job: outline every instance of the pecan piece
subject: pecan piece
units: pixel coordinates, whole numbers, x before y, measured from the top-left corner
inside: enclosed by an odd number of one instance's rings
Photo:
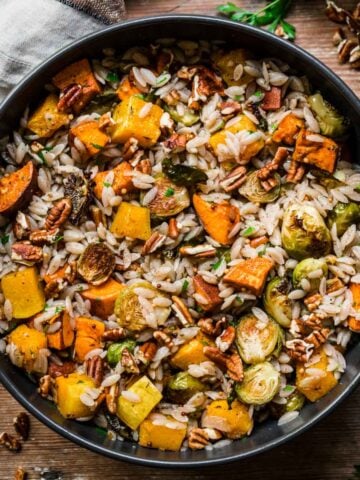
[[[117,408],[117,399],[119,395],[119,384],[117,383],[112,385],[111,386],[106,394],[105,401],[106,401],[106,405],[110,413],[115,414],[116,414]]]
[[[61,112],[65,112],[70,110],[78,101],[81,97],[83,93],[83,89],[81,85],[73,83],[65,87],[60,94],[59,100],[57,106],[58,110]]]
[[[223,317],[222,318],[218,320],[215,322],[213,319],[209,318],[200,319],[198,323],[198,327],[199,326],[201,331],[206,334],[212,336],[216,336],[220,335],[222,329],[226,323],[226,319],[227,318]]]
[[[319,330],[315,330],[304,339],[307,343],[311,344],[316,348],[325,343],[327,339],[331,332],[332,331],[328,328],[323,328]]]
[[[86,360],[84,364],[85,368],[85,372],[88,376],[93,378],[97,387],[101,384],[104,374],[104,362],[102,358],[97,355],[93,357]]]
[[[157,345],[153,342],[149,341],[142,344],[139,348],[138,355],[138,359],[144,364],[148,364],[154,357],[158,349]]]
[[[193,138],[193,134],[181,134],[174,132],[168,139],[163,142],[164,147],[169,150],[173,153],[178,153],[184,151],[186,147],[187,142],[192,138]]]
[[[205,448],[209,443],[209,436],[206,430],[206,429],[199,428],[195,428],[190,431],[188,439],[188,444],[190,449],[195,450],[200,450]]]
[[[297,183],[301,181],[305,173],[305,169],[304,165],[293,159],[292,158],[286,178],[287,182],[293,183]]]
[[[344,284],[339,278],[335,277],[337,278],[328,279],[326,283],[326,292],[327,294],[332,293],[344,287]]]
[[[257,172],[257,175],[263,187],[266,189],[266,182],[264,181],[271,179],[274,173],[279,170],[279,169],[285,162],[288,156],[288,152],[287,148],[283,147],[279,147],[276,152],[274,158]]]
[[[21,214],[23,218],[22,218],[20,223],[20,221],[18,221],[19,216],[13,224],[13,232],[15,236],[18,240],[23,240],[28,238],[31,231],[31,224],[28,216]]]
[[[0,435],[0,444],[4,446],[9,450],[11,451],[18,452],[21,450],[22,446],[19,440],[13,436],[3,431]]]
[[[50,210],[46,218],[44,228],[49,231],[52,231],[58,228],[63,224],[64,224],[70,215],[72,210],[72,203],[70,198],[63,198],[56,203]]]
[[[206,346],[203,348],[203,352],[205,355],[207,357],[221,368],[221,369],[226,370],[227,366],[228,356],[219,350],[219,348],[215,347]]]
[[[122,152],[123,159],[127,161],[132,159],[137,151],[139,150],[139,143],[137,139],[133,137],[130,137],[126,142],[124,145]]]
[[[237,353],[233,353],[227,360],[226,363],[227,375],[233,380],[237,382],[241,382],[244,378],[244,374],[243,363],[240,357]]]
[[[223,95],[224,89],[222,78],[213,71],[206,67],[202,66],[197,68],[197,74],[199,78],[197,92],[200,95],[208,97],[216,93]]]
[[[111,125],[115,123],[113,119],[109,115],[109,113],[106,113],[102,115],[101,116],[98,123],[98,125],[100,130],[105,130]]]
[[[293,339],[295,340],[290,340],[286,342],[286,346],[288,355],[293,359],[297,361],[303,362],[307,362],[311,356],[313,351],[313,344],[310,344],[301,339]]]
[[[173,346],[173,341],[171,337],[164,332],[162,331],[155,331],[153,334],[154,339],[161,345],[163,345],[169,348],[170,350]]]
[[[195,67],[184,66],[179,69],[176,74],[178,77],[179,78],[185,80],[191,80],[194,76],[197,70],[197,68]]]
[[[71,361],[67,361],[60,365],[53,363],[50,364],[48,370],[48,374],[53,378],[55,378],[59,376],[66,376],[74,372],[76,367],[75,363]]]
[[[135,358],[127,348],[126,348],[122,351],[121,364],[122,366],[127,373],[136,374],[140,373],[139,367],[137,366]]]
[[[357,40],[353,39],[346,39],[341,42],[338,47],[338,55],[339,63],[343,64],[349,61],[351,53],[358,45],[358,44]]]
[[[229,192],[234,190],[238,188],[245,182],[247,170],[244,166],[239,166],[232,170],[224,179],[220,181],[220,184],[225,191],[225,192]]]
[[[236,113],[241,112],[242,108],[239,102],[238,102],[230,100],[229,101],[225,101],[220,104],[219,108],[222,115],[230,115]]]
[[[20,412],[13,420],[13,422],[15,430],[24,441],[28,440],[30,428],[30,418],[28,414],[24,412]]]
[[[216,256],[216,248],[211,245],[205,244],[201,245],[191,246],[184,246],[179,249],[179,251],[180,255],[185,256],[190,256],[196,258],[205,258],[212,257]]]
[[[171,296],[173,302],[172,307],[172,308],[175,314],[182,324],[185,326],[189,325],[194,323],[193,319],[189,310],[185,304],[180,298],[176,296]]]
[[[179,236],[179,231],[176,219],[175,218],[171,218],[169,221],[168,226],[168,237],[175,239]]]
[[[35,263],[41,262],[43,258],[43,254],[42,249],[38,246],[34,246],[28,241],[24,241],[22,242],[18,242],[13,244],[11,248],[11,258],[13,261],[27,265],[31,265]]]
[[[152,170],[152,168],[151,161],[148,159],[144,159],[139,162],[135,169],[138,171],[142,172],[141,173],[150,175]]]
[[[179,101],[181,97],[180,96],[179,92],[175,89],[170,90],[163,99],[166,104],[171,106],[175,106]]]
[[[221,334],[221,335],[216,338],[215,342],[220,351],[225,352],[229,349],[233,342],[234,342],[236,333],[235,328],[232,326],[228,326]]]
[[[102,339],[105,341],[109,341],[116,342],[127,337],[128,333],[124,328],[120,327],[119,328],[115,328],[110,330],[105,331],[103,335],[102,334]]]
[[[35,245],[40,246],[42,246],[46,244],[52,244],[59,239],[58,233],[59,231],[56,227],[54,230],[50,230],[50,231],[43,229],[35,230],[31,232],[29,236],[29,240]]]
[[[162,246],[166,239],[166,236],[159,233],[159,232],[155,231],[145,243],[142,249],[142,255],[145,255],[153,253]]]
[[[52,379],[50,375],[48,374],[43,376],[42,376],[39,381],[39,386],[38,390],[40,395],[45,398],[50,394],[52,385]],[[56,376],[62,376],[60,375],[62,374],[58,375]]]
[[[15,473],[14,480],[26,480],[27,478],[27,472],[21,467],[17,467],[17,469]]]
[[[315,294],[309,295],[304,299],[304,303],[309,311],[312,312],[317,309],[319,305],[320,305],[322,300],[322,296],[318,293]]]

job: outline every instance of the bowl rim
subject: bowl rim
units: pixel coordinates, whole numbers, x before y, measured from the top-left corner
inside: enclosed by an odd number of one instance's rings
[[[46,72],[50,66],[55,65],[70,53],[92,41],[117,31],[127,30],[133,28],[151,26],[165,22],[180,23],[200,23],[224,28],[231,27],[254,37],[260,38],[273,44],[281,45],[296,57],[301,57],[304,62],[313,66],[314,70],[319,71],[329,80],[332,88],[336,87],[347,98],[348,102],[353,104],[356,114],[360,116],[360,100],[347,84],[342,79],[319,60],[302,48],[259,28],[213,16],[185,14],[173,15],[157,15],[129,20],[97,30],[72,42],[54,53],[29,72],[12,90],[5,98],[0,105],[0,119],[7,109],[16,99],[24,89],[32,84],[38,75]],[[201,460],[192,459],[170,460],[141,458],[133,454],[110,449],[97,443],[82,437],[56,422],[31,403],[18,389],[14,380],[0,369],[0,381],[15,399],[45,425],[57,433],[79,445],[99,454],[115,459],[150,467],[173,468],[195,468],[228,463],[257,455],[285,443],[303,433],[309,429],[335,409],[356,387],[360,382],[360,370],[354,377],[344,390],[330,403],[303,425],[292,431],[252,449],[248,452],[238,452],[225,457]],[[354,348],[360,352],[360,343]]]

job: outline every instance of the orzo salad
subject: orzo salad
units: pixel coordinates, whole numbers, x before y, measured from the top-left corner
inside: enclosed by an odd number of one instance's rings
[[[295,420],[304,404],[319,400],[337,385],[346,367],[344,354],[360,329],[360,172],[352,161],[348,142],[349,122],[299,73],[277,58],[262,58],[243,48],[230,48],[217,43],[164,40],[146,47],[134,47],[120,54],[109,47],[100,59],[82,59],[64,68],[45,86],[42,100],[26,110],[16,131],[1,141],[0,213],[1,217],[1,290],[0,351],[38,383],[39,394],[55,403],[62,416],[79,421],[90,421],[107,430],[111,439],[129,439],[143,446],[167,450],[216,448],[251,434],[253,426],[271,417],[281,425]]]

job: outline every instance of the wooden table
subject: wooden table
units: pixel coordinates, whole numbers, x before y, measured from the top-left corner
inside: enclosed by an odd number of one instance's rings
[[[346,480],[351,475],[354,464],[360,464],[360,424],[359,413],[360,391],[359,389],[331,415],[310,431],[286,445],[257,457],[239,463],[199,470],[187,471],[156,470],[115,461],[102,457],[77,446],[64,439],[41,424],[32,417],[31,422],[31,439],[25,444],[22,453],[13,454],[4,449],[0,449],[0,480],[11,480],[17,466],[22,465],[29,473],[29,480],[40,479],[39,470],[48,468],[62,473],[58,480],[133,480],[143,478],[151,480],[166,480],[170,477],[174,480],[216,480],[220,477],[229,480],[241,478],[245,480],[304,480]],[[338,65],[335,50],[331,43],[334,27],[323,15],[324,1],[314,1],[298,0],[291,13],[290,20],[297,28],[297,43],[319,58],[341,76],[356,93],[360,93],[359,72],[352,71],[345,65]],[[215,6],[221,1],[217,0],[127,0],[128,18],[134,18],[147,15],[165,13],[198,13],[215,14]],[[11,431],[12,419],[22,409],[0,385],[0,431],[6,430]],[[246,7],[264,4],[259,1],[242,1],[241,4]],[[341,4],[349,8],[357,2],[343,1]]]

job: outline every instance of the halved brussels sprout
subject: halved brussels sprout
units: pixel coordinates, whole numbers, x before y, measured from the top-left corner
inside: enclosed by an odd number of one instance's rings
[[[292,311],[291,302],[288,297],[291,287],[289,282],[286,278],[274,277],[266,286],[264,297],[264,307],[267,313],[284,328],[289,328],[292,318]]]
[[[241,358],[248,364],[254,364],[262,362],[274,353],[278,353],[279,347],[281,348],[283,338],[283,334],[279,325],[273,320],[270,317],[266,323],[265,323],[252,314],[247,314],[241,318],[239,323],[236,328],[236,342]]]
[[[136,288],[144,288],[156,292],[156,296],[162,296],[163,294],[157,291],[157,290],[153,285],[146,281],[140,281],[122,289],[119,294],[115,302],[114,312],[118,322],[122,327],[134,332],[138,332],[147,328],[148,324],[144,310],[139,300],[139,296],[136,292]],[[154,307],[153,312],[152,312],[158,325],[163,325],[170,313],[170,308]]]
[[[192,187],[199,183],[206,183],[208,178],[205,172],[197,168],[181,164],[175,164],[169,159],[165,159],[162,163],[162,167],[163,171],[167,177],[177,185],[183,186],[191,188]]]
[[[322,186],[329,190],[340,187],[345,185],[343,182],[326,172],[325,171],[313,169],[311,173],[315,178],[316,176],[316,182]]]
[[[263,188],[257,175],[257,170],[247,175],[245,183],[241,186],[239,190],[240,194],[246,198],[250,201],[256,203],[269,203],[275,201],[279,197],[281,189],[281,181],[280,176],[276,173],[274,174],[274,178],[276,181],[276,185],[269,191],[267,191]]]
[[[136,341],[131,339],[128,339],[118,343],[114,343],[110,345],[107,351],[107,361],[109,365],[113,367],[117,365],[117,363],[121,360],[123,351],[127,349],[132,353],[134,350],[136,346]]]
[[[176,215],[186,208],[190,206],[190,198],[186,187],[176,185],[167,178],[162,176],[158,176],[155,181],[155,186],[157,189],[157,193],[155,197],[147,206],[150,210],[151,214],[159,218],[164,218]]]
[[[207,388],[205,384],[204,384],[196,378],[192,376],[187,372],[179,372],[179,373],[171,377],[167,384],[166,393],[166,397],[172,402],[177,404],[181,404],[185,403],[194,395],[199,392],[205,391]]]
[[[177,111],[176,107],[164,106],[164,110],[169,113],[170,116],[174,121],[179,122],[188,127],[192,126],[193,125],[197,122],[199,121],[199,115],[196,115],[195,112],[187,108],[186,108],[184,112],[181,116]]]
[[[81,255],[77,263],[77,273],[88,283],[92,285],[100,285],[109,279],[115,267],[115,254],[109,249],[105,243],[90,243]]]
[[[332,243],[330,232],[326,226],[324,221],[317,209],[311,205],[294,203],[288,207],[284,214],[281,233],[283,247],[289,255],[299,260],[309,257],[313,257],[318,258],[331,253]]]
[[[353,202],[347,203],[337,203],[333,210],[329,213],[328,218],[328,222],[330,229],[336,222],[337,231],[337,235],[340,236],[344,234],[348,227],[352,225],[360,222],[360,205]]]
[[[308,101],[311,108],[315,114],[315,116],[319,124],[321,133],[326,136],[331,137],[340,137],[344,135],[347,131],[349,126],[349,121],[343,116],[328,102],[324,99],[320,93],[317,93],[313,95],[308,97]]]
[[[299,411],[303,407],[305,400],[305,396],[297,390],[293,390],[295,391],[285,398],[286,403],[280,404],[273,402],[270,405],[270,409],[271,415],[275,418],[279,418],[283,415],[288,412],[295,411]]]
[[[320,283],[320,278],[309,278],[309,274],[316,271],[321,269],[323,271],[323,275],[327,277],[328,269],[327,265],[324,259],[307,258],[298,263],[293,272],[293,276],[292,276],[294,287],[297,288],[301,286],[301,280],[305,278],[309,280],[310,284],[310,292],[315,291],[319,289]]]
[[[262,405],[271,401],[278,392],[280,387],[280,373],[275,369],[271,363],[267,362],[263,362],[248,368],[244,373],[244,377],[243,381],[235,386],[235,390],[238,397],[241,401],[248,404]]]

